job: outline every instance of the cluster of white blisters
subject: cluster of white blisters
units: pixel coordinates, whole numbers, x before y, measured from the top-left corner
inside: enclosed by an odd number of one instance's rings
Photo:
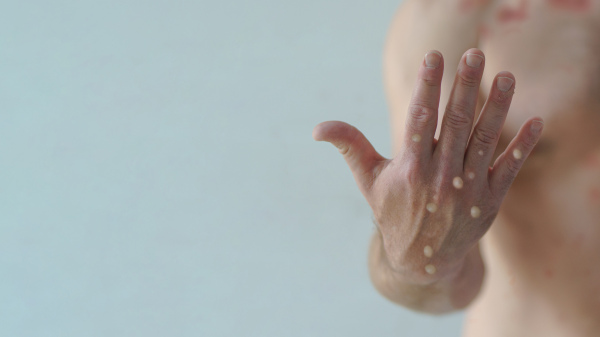
[[[457,189],[462,189],[464,185],[462,178],[456,176],[453,180],[453,186]],[[470,211],[471,217],[476,218],[480,217],[481,211],[477,206],[473,206]],[[427,245],[424,249],[424,255],[430,259],[433,255],[433,250],[431,246]],[[434,214],[437,210],[437,205],[434,203],[428,203],[426,206],[427,211]],[[426,273],[433,274],[436,272],[436,268],[433,264],[429,264],[425,266]],[[521,151],[517,149],[512,152],[516,159],[520,159],[522,155]],[[470,180],[474,179],[475,175],[473,172],[469,172],[467,176]]]

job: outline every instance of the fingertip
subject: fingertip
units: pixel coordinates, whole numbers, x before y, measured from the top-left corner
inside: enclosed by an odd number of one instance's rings
[[[443,56],[441,52],[439,50],[431,49],[433,50],[429,50],[426,54],[432,53],[436,53],[437,54],[441,57]]]
[[[322,124],[324,123],[320,123],[314,127],[312,133],[312,138],[316,141],[322,141]]]
[[[465,57],[468,54],[475,54],[485,58],[485,54],[480,49],[476,48],[469,48],[464,54]]]
[[[349,124],[339,121],[325,121],[315,126],[313,130],[313,138],[317,141],[325,141],[330,142],[344,138],[347,134],[353,128]]]
[[[335,121],[326,121],[320,123],[314,127],[312,135],[314,140],[319,141],[326,141],[328,137],[332,132],[332,130],[336,125],[339,122]]]
[[[544,120],[540,117],[535,117],[530,120],[530,129],[533,134],[537,136],[538,140],[541,135],[542,131],[544,127]]]
[[[442,53],[436,50],[430,50],[425,54],[424,61],[424,66],[427,68],[431,68],[435,69],[440,68],[440,67],[443,63],[443,58]]]
[[[510,78],[514,81],[515,81],[515,77],[513,73],[509,71],[501,71],[497,73],[496,77],[506,77]]]
[[[539,116],[534,116],[536,117],[533,117],[529,120],[533,123],[537,122],[542,124],[542,125],[544,124],[544,120],[543,118]]]
[[[494,87],[498,90],[500,95],[501,99],[506,99],[510,97],[514,94],[515,90],[516,81],[514,76],[511,72],[505,71],[501,71],[496,75]]]
[[[470,68],[482,70],[484,68],[485,62],[485,55],[480,49],[476,48],[471,48],[464,53],[462,58],[462,62]]]

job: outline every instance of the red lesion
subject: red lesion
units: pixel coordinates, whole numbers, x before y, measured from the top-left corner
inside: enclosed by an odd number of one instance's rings
[[[496,16],[497,20],[502,23],[507,23],[513,21],[524,21],[528,16],[528,0],[521,0],[518,8],[512,8],[506,5],[500,8]]]
[[[591,0],[548,0],[549,4],[554,7],[558,9],[572,11],[580,12],[587,11],[591,8],[592,5]]]
[[[545,277],[549,279],[553,278],[554,274],[554,271],[551,269],[546,269],[545,272]]]

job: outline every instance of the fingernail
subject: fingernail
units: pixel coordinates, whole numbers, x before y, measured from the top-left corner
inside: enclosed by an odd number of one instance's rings
[[[426,67],[429,68],[438,68],[441,60],[441,56],[438,52],[432,51],[425,55],[425,59]]]
[[[483,60],[483,57],[479,55],[475,54],[467,54],[466,58],[466,62],[468,66],[475,68],[478,68],[481,64]]]
[[[513,86],[514,82],[515,81],[508,77],[498,77],[497,80],[497,86],[499,90],[503,92],[506,92]]]
[[[535,120],[531,125],[531,130],[535,133],[539,133],[542,129],[544,125],[543,121],[537,120]]]

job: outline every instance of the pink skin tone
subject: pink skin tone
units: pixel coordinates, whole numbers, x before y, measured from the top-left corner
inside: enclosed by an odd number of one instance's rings
[[[462,0],[460,3],[460,10],[464,13],[483,6],[488,4],[490,0]]]
[[[528,15],[528,10],[529,0],[521,0],[519,7],[515,9],[505,5],[498,10],[496,17],[499,22],[503,23],[523,21],[527,19]],[[591,9],[592,4],[590,0],[548,0],[548,3],[553,7],[559,10],[577,12],[585,12]],[[466,0],[462,3],[464,8],[465,3],[470,3],[477,0]],[[475,6],[467,6],[467,8],[473,7]]]
[[[493,167],[489,167],[514,93],[514,76],[509,72],[499,72],[478,120],[474,120],[479,87],[485,64],[484,52],[474,48],[468,50],[460,61],[453,88],[443,117],[439,139],[434,138],[438,122],[438,110],[444,63],[440,53],[435,51],[428,52],[420,68],[408,111],[403,141],[398,155],[391,160],[381,156],[358,129],[342,121],[327,121],[315,126],[312,137],[318,141],[327,141],[337,147],[349,166],[360,190],[372,209],[383,240],[384,249],[390,267],[408,281],[418,284],[428,284],[452,275],[458,271],[466,256],[490,227],[509,188],[522,165],[541,136],[542,120],[538,116],[528,119],[505,150],[496,160]],[[467,54],[475,55],[468,58],[482,62],[478,67],[467,65]],[[431,257],[425,256],[423,249],[430,245],[434,252]],[[457,188],[452,184],[456,177],[462,178],[463,186]],[[436,212],[428,211],[426,206],[431,203],[436,203]],[[513,154],[514,149],[519,149],[523,157],[515,158]],[[481,211],[475,218],[472,214],[473,205]],[[430,264],[437,270],[432,274],[425,269]],[[475,173],[474,179],[468,179],[469,173]],[[413,135],[420,135],[418,141],[414,141]],[[500,90],[499,84],[505,84],[504,91]]]
[[[592,154],[586,158],[583,162],[583,167],[588,170],[596,171],[600,169],[600,158],[597,154]],[[588,192],[588,198],[591,203],[595,204],[600,203],[600,188],[596,187],[591,187]]]
[[[524,21],[528,16],[528,0],[521,0],[519,7],[517,9],[513,9],[507,6],[500,8],[496,16],[499,22],[504,23],[515,21]]]
[[[587,11],[591,9],[591,0],[548,0],[549,4],[554,7],[558,9],[571,11],[578,12],[583,12]]]
[[[584,165],[585,168],[590,169],[595,169],[600,168],[600,157],[599,157],[596,155],[589,155],[591,156],[587,157],[583,165]]]
[[[490,30],[488,26],[484,24],[480,24],[479,29],[479,35],[483,38],[488,38],[490,35]]]
[[[600,202],[600,189],[598,188],[591,188],[589,192],[589,198],[592,203],[596,203]]]

